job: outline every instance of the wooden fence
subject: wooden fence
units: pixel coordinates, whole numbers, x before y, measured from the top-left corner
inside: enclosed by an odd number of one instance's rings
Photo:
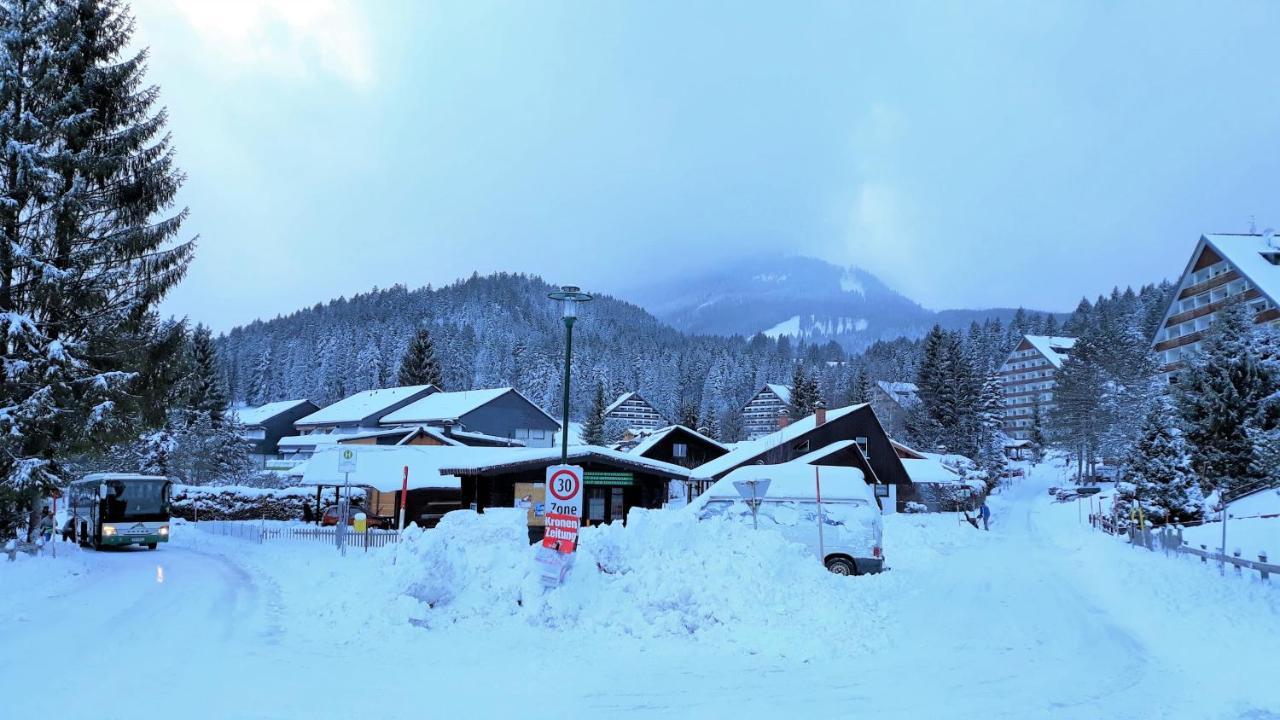
[[[321,527],[311,526],[281,526],[249,521],[203,521],[192,524],[199,530],[217,535],[233,537],[260,544],[270,541],[308,541],[325,543],[337,546],[338,535],[336,526]],[[399,533],[394,530],[369,529],[361,534],[349,528],[345,535],[345,543],[348,548],[365,550],[387,546],[398,541]]]
[[[1239,550],[1227,555],[1225,548],[1209,548],[1204,544],[1194,547],[1187,544],[1183,538],[1181,527],[1162,527],[1139,530],[1133,526],[1124,530],[1115,529],[1114,534],[1127,534],[1130,544],[1146,548],[1153,551],[1162,551],[1166,554],[1184,554],[1199,557],[1202,563],[1207,564],[1211,562],[1220,563],[1224,569],[1226,565],[1234,566],[1237,575],[1242,574],[1243,570],[1251,570],[1259,572],[1262,581],[1268,581],[1272,573],[1280,573],[1280,565],[1270,563],[1269,558],[1265,551],[1258,554],[1257,561],[1242,557]],[[1099,527],[1108,532],[1114,532],[1107,525],[1099,523]]]

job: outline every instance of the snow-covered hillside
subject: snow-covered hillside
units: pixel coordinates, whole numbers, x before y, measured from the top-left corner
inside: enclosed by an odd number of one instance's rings
[[[993,530],[978,532],[951,514],[887,517],[884,537],[891,571],[872,577],[834,577],[764,532],[707,533],[674,511],[651,512],[631,526],[586,530],[581,555],[565,587],[545,593],[531,579],[531,551],[500,511],[484,519],[462,516],[401,546],[340,557],[330,547],[303,543],[251,543],[179,526],[172,544],[154,552],[88,553],[62,545],[59,556],[0,564],[0,644],[20,650],[0,678],[11,716],[134,717],[137,709],[102,698],[146,698],[147,707],[189,718],[312,718],[365,714],[374,701],[379,716],[552,717],[796,717],[1171,718],[1267,717],[1280,710],[1280,693],[1270,660],[1280,629],[1280,593],[1252,578],[1223,577],[1197,562],[1132,548],[1081,523],[1074,504],[1055,504],[1044,489],[1063,480],[1057,470],[1042,467],[993,500]],[[73,653],[77,692],[50,696],[32,689],[57,685],[70,650],[81,647],[91,637],[93,652]]]

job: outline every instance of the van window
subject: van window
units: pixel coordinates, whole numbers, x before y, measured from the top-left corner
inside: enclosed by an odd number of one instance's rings
[[[800,520],[801,514],[799,503],[793,501],[771,502],[767,501],[761,504],[758,515],[761,521],[769,520],[778,525],[791,527],[797,525]]]

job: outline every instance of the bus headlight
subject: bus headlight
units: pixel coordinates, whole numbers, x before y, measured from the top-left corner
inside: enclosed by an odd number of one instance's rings
[[[110,525],[102,525],[102,535],[105,537],[114,536],[117,531],[115,527]]]
[[[169,533],[169,526],[161,526],[158,531],[161,536],[167,536]]]

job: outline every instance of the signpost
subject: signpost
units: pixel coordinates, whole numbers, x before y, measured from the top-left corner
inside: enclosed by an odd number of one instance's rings
[[[546,507],[544,536],[537,560],[542,567],[542,581],[546,587],[556,587],[561,583],[570,565],[576,547],[582,512],[583,480],[583,467],[557,464],[546,469]]]
[[[407,498],[409,470],[408,466],[404,466],[403,473],[402,489],[401,493],[398,523],[398,530],[402,535],[405,525],[405,518]]]
[[[815,485],[819,547],[819,558],[826,558],[824,538],[823,518],[822,501],[820,479],[820,467],[815,465]]]
[[[339,448],[338,471],[344,474],[344,485],[343,496],[338,502],[339,510],[338,522],[335,532],[337,544],[344,557],[346,553],[346,536],[349,519],[350,491],[349,475],[357,470],[357,454],[353,448]]]
[[[735,487],[751,509],[753,520],[753,528],[758,530],[758,510],[762,497],[766,495],[771,482],[769,479],[750,480],[734,481]]]

